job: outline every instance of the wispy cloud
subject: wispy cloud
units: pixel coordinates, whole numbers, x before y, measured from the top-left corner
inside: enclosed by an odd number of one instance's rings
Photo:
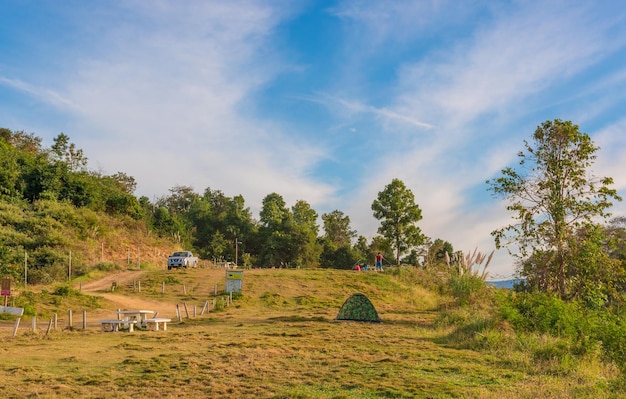
[[[0,84],[28,95],[40,101],[53,106],[56,107],[69,110],[76,108],[75,104],[71,100],[48,88],[38,87],[27,83],[19,79],[14,79],[2,76],[0,76]]]
[[[222,190],[228,195],[242,194],[255,212],[264,196],[277,191],[290,204],[301,198],[312,204],[320,213],[336,209],[346,212],[361,235],[374,236],[378,224],[370,209],[371,201],[394,178],[401,178],[414,193],[425,217],[419,225],[427,235],[451,241],[460,250],[493,248],[490,231],[509,220],[504,208],[482,196],[484,182],[513,161],[523,142],[544,119],[558,118],[571,119],[595,137],[602,148],[598,173],[615,177],[619,187],[626,187],[619,168],[624,164],[623,120],[613,115],[624,108],[626,81],[622,54],[626,41],[625,9],[619,5],[558,1],[493,2],[489,1],[386,1],[344,0],[324,9],[316,2],[234,0],[226,2],[127,1],[114,3],[94,1],[54,7],[56,37],[71,39],[69,44],[48,40],[50,33],[27,23],[30,41],[18,42],[16,54],[25,54],[29,43],[38,42],[27,60],[2,59],[0,86],[45,110],[64,121],[56,124],[27,109],[20,112],[23,123],[65,131],[86,153],[94,167],[110,174],[121,170],[137,178],[140,195],[164,195],[174,185],[188,185],[200,192],[208,187]],[[1,118],[16,120],[10,99],[0,107]],[[55,55],[54,69],[41,68],[42,50],[47,58]],[[505,259],[502,269],[511,268]]]
[[[438,127],[431,134],[415,142],[414,146],[395,153],[394,162],[379,164],[378,173],[363,180],[361,196],[365,198],[374,198],[378,190],[372,187],[382,187],[397,176],[413,189],[425,215],[421,226],[427,234],[451,240],[466,249],[477,245],[486,250],[494,245],[489,232],[510,220],[503,207],[496,209],[497,201],[488,206],[467,195],[467,191],[482,184],[496,172],[515,161],[515,154],[541,119],[527,123],[528,115],[561,103],[563,108],[562,85],[612,55],[616,49],[623,48],[626,32],[619,27],[625,11],[615,13],[608,19],[592,4],[564,8],[555,3],[529,2],[502,9],[484,7],[483,25],[454,41],[454,46],[438,48],[413,62],[404,62],[398,70],[395,94],[382,109],[401,115],[410,115],[418,121],[427,120],[429,125]],[[363,23],[362,27],[371,27],[371,35],[396,40],[388,35],[389,21],[402,21],[404,16],[392,15],[394,6],[387,8],[382,22],[359,12],[358,2],[350,2],[341,15]],[[359,220],[366,220],[371,213],[368,206],[356,204],[353,209]],[[617,94],[606,100],[605,110],[619,98]],[[497,268],[510,270],[510,261],[503,260]],[[613,137],[624,127],[619,127],[605,136]],[[411,10],[399,8],[395,11],[411,14]],[[370,227],[362,230],[372,230],[377,223],[369,221]],[[580,87],[572,95],[592,88]],[[548,118],[563,117],[559,114],[549,114]],[[590,105],[584,102],[583,113]],[[571,108],[567,115],[575,113]],[[434,25],[440,20],[433,18]]]
[[[126,3],[132,24],[118,18],[116,12],[110,15],[110,24],[97,41],[104,51],[80,59],[75,75],[66,83],[70,100],[78,105],[76,130],[88,130],[90,135],[79,138],[94,164],[112,174],[119,167],[139,180],[139,194],[166,193],[165,189],[177,185],[192,185],[198,192],[208,187],[223,189],[229,195],[241,193],[255,206],[266,193],[279,192],[290,201],[303,198],[317,204],[333,192],[332,186],[313,180],[309,171],[324,154],[324,150],[312,141],[290,135],[278,124],[258,119],[246,112],[245,104],[258,88],[274,78],[280,71],[280,55],[272,48],[271,31],[285,16],[289,7],[275,8],[255,2],[244,1],[223,3],[193,2],[185,6],[162,1],[155,7],[142,2]]]
[[[427,130],[435,128],[435,126],[412,117],[410,115],[402,114],[384,107],[377,107],[354,100],[350,100],[325,94],[310,96],[300,96],[301,99],[321,104],[330,109],[334,109],[338,106],[352,114],[368,114],[379,118],[381,123],[394,122],[398,122]]]

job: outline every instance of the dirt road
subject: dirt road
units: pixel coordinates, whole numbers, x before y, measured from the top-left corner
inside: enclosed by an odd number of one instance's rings
[[[145,309],[159,311],[159,317],[173,318],[176,317],[176,308],[175,304],[153,300],[149,299],[117,294],[111,291],[112,282],[116,282],[117,286],[122,286],[136,280],[140,280],[141,276],[146,273],[142,271],[120,271],[120,272],[106,276],[100,279],[88,282],[82,284],[82,292],[89,295],[99,296],[105,298],[109,303],[102,309],[93,311],[94,315],[99,317],[106,315],[111,316],[111,312],[120,309]]]

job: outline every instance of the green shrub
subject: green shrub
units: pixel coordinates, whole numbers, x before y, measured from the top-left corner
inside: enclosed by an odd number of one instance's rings
[[[598,338],[602,341],[602,345],[605,357],[616,364],[626,379],[626,324],[621,316],[611,316],[600,322],[597,330]]]
[[[95,269],[100,271],[109,272],[115,270],[121,270],[122,268],[118,265],[114,263],[110,262],[103,262],[96,264],[94,267]]]
[[[467,305],[473,302],[477,299],[484,296],[484,292],[487,287],[483,279],[479,277],[469,274],[462,275],[455,275],[451,276],[448,282],[452,294],[456,299],[459,305]]]
[[[14,306],[19,307],[24,309],[24,315],[31,316],[35,315],[35,304],[37,301],[37,297],[35,293],[28,291],[23,291],[15,298],[15,302]]]
[[[163,280],[166,284],[180,284],[181,282],[179,279],[171,275],[167,275]]]
[[[566,340],[567,344],[567,351],[575,355],[583,355],[597,350],[602,339],[600,335],[602,331],[601,324],[602,316],[598,311],[587,308],[578,302],[570,302],[564,301],[557,297],[543,293],[512,293],[499,297],[499,314],[501,318],[511,324],[518,333],[545,334]],[[544,348],[538,352],[540,357],[545,357],[542,353],[558,350],[554,348],[548,350]]]
[[[53,295],[61,296],[66,297],[68,296],[77,294],[78,292],[70,287],[69,286],[63,285],[64,286],[59,286],[54,290]]]
[[[578,303],[564,301],[552,295],[540,293],[520,293],[514,296],[509,297],[510,303],[504,303],[500,310],[503,317],[514,325],[516,329],[546,333],[556,336],[575,338],[589,330],[586,314]]]

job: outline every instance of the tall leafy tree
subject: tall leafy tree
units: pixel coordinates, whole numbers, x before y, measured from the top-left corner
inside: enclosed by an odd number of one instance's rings
[[[291,232],[291,262],[297,265],[306,267],[307,266],[313,267],[318,266],[321,252],[322,250],[317,238],[318,238],[319,227],[317,223],[318,215],[316,211],[312,208],[309,203],[303,200],[298,200],[291,209],[292,215],[292,223],[288,228]]]
[[[261,264],[266,267],[285,266],[289,264],[292,257],[290,232],[289,227],[293,222],[293,217],[286,204],[282,196],[276,193],[271,193],[264,198],[262,202],[262,208],[259,215],[261,224],[259,233],[262,244],[262,250],[260,255]]]
[[[259,215],[260,217],[260,221],[264,227],[271,229],[277,228],[284,225],[285,221],[290,217],[290,213],[282,196],[276,193],[270,193],[262,200],[262,208]]]
[[[324,230],[324,234],[321,238],[323,248],[322,257],[323,265],[327,267],[342,268],[351,268],[356,262],[364,260],[366,256],[362,255],[356,250],[352,248],[352,241],[356,235],[356,231],[352,230],[350,226],[350,218],[341,211],[336,210],[322,215]],[[367,243],[363,246],[367,249]],[[367,253],[367,250],[363,252]]]
[[[72,171],[84,171],[87,165],[88,160],[84,155],[82,149],[78,149],[75,144],[70,142],[70,137],[63,133],[60,133],[54,140],[54,144],[52,145],[50,150],[53,160],[64,163]]]
[[[356,231],[350,228],[350,218],[341,211],[337,210],[331,211],[333,212],[323,214],[322,217],[324,229],[324,235],[323,237],[325,242],[332,243],[337,248],[351,245],[352,241],[356,236]]]
[[[192,187],[188,186],[176,186],[168,190],[170,191],[170,195],[164,198],[157,199],[157,205],[166,207],[171,214],[176,215],[180,215],[189,211],[193,202],[199,199],[200,196],[196,193]]]
[[[507,209],[515,214],[517,222],[493,231],[497,248],[507,246],[509,251],[521,259],[522,269],[520,274],[527,279],[529,284],[539,289],[558,293],[563,297],[570,296],[574,279],[585,276],[574,276],[568,268],[575,263],[574,255],[581,252],[575,247],[586,240],[576,240],[576,232],[584,227],[587,231],[597,231],[592,228],[595,219],[609,217],[608,209],[613,205],[612,200],[622,200],[610,186],[614,181],[608,177],[594,177],[589,170],[596,158],[597,148],[588,134],[580,132],[578,126],[569,121],[555,120],[541,123],[534,132],[531,143],[524,141],[524,150],[518,153],[519,168],[507,167],[501,171],[501,176],[487,181],[492,192],[508,202]],[[588,245],[585,256],[589,256]]]
[[[245,201],[243,195],[238,195],[231,198],[227,198],[225,204],[225,211],[222,212],[223,217],[222,221],[224,231],[231,244],[227,252],[228,256],[234,261],[236,257],[240,257],[244,253],[244,249],[254,248],[253,235],[254,237],[255,227],[249,207],[245,207]],[[239,244],[234,244],[236,240]]]
[[[396,264],[400,263],[400,255],[406,251],[422,244],[425,236],[421,233],[421,229],[416,224],[422,217],[421,210],[415,202],[414,194],[405,185],[400,179],[393,179],[391,183],[386,186],[384,190],[378,193],[378,197],[371,205],[375,218],[381,221],[381,226],[377,229],[379,233],[389,240],[395,252]]]

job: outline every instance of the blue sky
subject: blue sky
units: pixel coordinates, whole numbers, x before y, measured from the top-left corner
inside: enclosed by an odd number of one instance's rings
[[[277,191],[290,206],[302,198],[321,214],[338,209],[347,214],[358,233],[372,238],[378,226],[370,207],[378,192],[397,177],[412,190],[425,218],[418,224],[427,236],[450,241],[460,251],[495,249],[490,232],[511,222],[503,204],[489,195],[485,181],[516,161],[516,154],[542,121],[558,118],[573,121],[601,147],[593,172],[599,176],[612,176],[621,195],[626,196],[626,7],[621,1],[354,1],[200,1],[0,0],[0,126],[35,133],[48,145],[62,131],[88,156],[91,169],[111,174],[121,171],[137,178],[139,194],[156,200],[177,185],[191,186],[200,194],[208,187],[221,190],[228,196],[241,194],[256,215],[264,196]],[[489,268],[495,278],[513,274],[513,259],[500,250]],[[614,215],[626,215],[626,207],[622,202],[613,208]]]

